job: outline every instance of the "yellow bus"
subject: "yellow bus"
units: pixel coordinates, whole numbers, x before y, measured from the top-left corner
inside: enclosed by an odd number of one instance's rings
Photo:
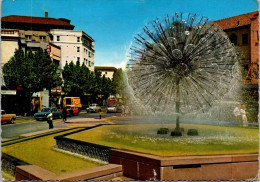
[[[81,102],[80,97],[64,97],[63,100],[63,107],[67,107],[69,105],[73,105],[78,108],[81,108],[82,106]]]

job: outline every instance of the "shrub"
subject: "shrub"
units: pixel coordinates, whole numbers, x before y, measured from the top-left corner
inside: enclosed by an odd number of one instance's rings
[[[184,132],[184,129],[182,128],[179,129],[175,128],[174,131],[171,132],[171,136],[182,136],[182,129]]]
[[[160,128],[157,132],[157,134],[168,134],[169,130],[168,128]]]
[[[198,130],[196,129],[189,129],[187,133],[187,135],[194,136],[198,136]]]

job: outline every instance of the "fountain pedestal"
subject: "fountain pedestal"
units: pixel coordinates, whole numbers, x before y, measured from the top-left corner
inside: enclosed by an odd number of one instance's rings
[[[110,152],[110,156],[109,163],[119,164],[123,166],[123,175],[129,177],[139,180],[172,180],[170,181],[179,180],[237,180],[256,179],[258,176],[258,154],[223,155],[197,156],[164,157],[153,155],[140,153],[121,150],[112,149]]]

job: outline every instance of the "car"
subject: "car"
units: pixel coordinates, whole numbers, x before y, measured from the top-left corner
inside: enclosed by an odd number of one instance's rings
[[[115,114],[118,110],[119,109],[115,106],[108,106],[107,109],[108,114],[110,112],[114,112]]]
[[[41,112],[36,113],[35,112],[34,117],[37,121],[42,120],[46,120],[46,121],[48,120],[47,117],[51,112],[52,111],[54,111],[53,115],[53,119],[61,119],[62,117],[62,112],[57,109],[58,108],[52,107],[46,107],[42,109]]]
[[[89,104],[91,105],[87,108],[86,107],[87,112],[98,112],[101,108],[98,104],[94,103],[93,104]]]
[[[8,123],[14,124],[15,123],[16,115],[17,114],[6,114],[5,110],[1,110],[1,124]]]
[[[67,108],[67,115],[71,116],[76,115],[80,114],[79,113],[79,110],[76,106],[72,105],[68,105],[66,106]]]

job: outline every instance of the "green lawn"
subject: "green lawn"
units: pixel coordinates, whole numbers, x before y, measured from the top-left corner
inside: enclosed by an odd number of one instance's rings
[[[185,135],[181,137],[173,137],[168,134],[167,136],[157,135],[156,133],[159,128],[164,127],[169,128],[171,132],[175,128],[175,124],[154,124],[140,125],[132,125],[104,126],[67,136],[67,137],[84,141],[113,147],[123,149],[131,150],[146,153],[164,156],[196,155],[230,154],[249,153],[258,153],[258,128],[247,128],[237,127],[204,125],[194,124],[181,124],[187,134],[187,129],[198,129],[199,136],[189,136]]]
[[[71,155],[57,151],[53,149],[56,143],[54,136],[60,135],[71,131],[66,132],[58,133],[26,141],[6,146],[2,147],[2,152],[3,152],[17,158],[29,163],[36,165],[58,174],[77,170],[101,165],[101,164],[84,159]]]

